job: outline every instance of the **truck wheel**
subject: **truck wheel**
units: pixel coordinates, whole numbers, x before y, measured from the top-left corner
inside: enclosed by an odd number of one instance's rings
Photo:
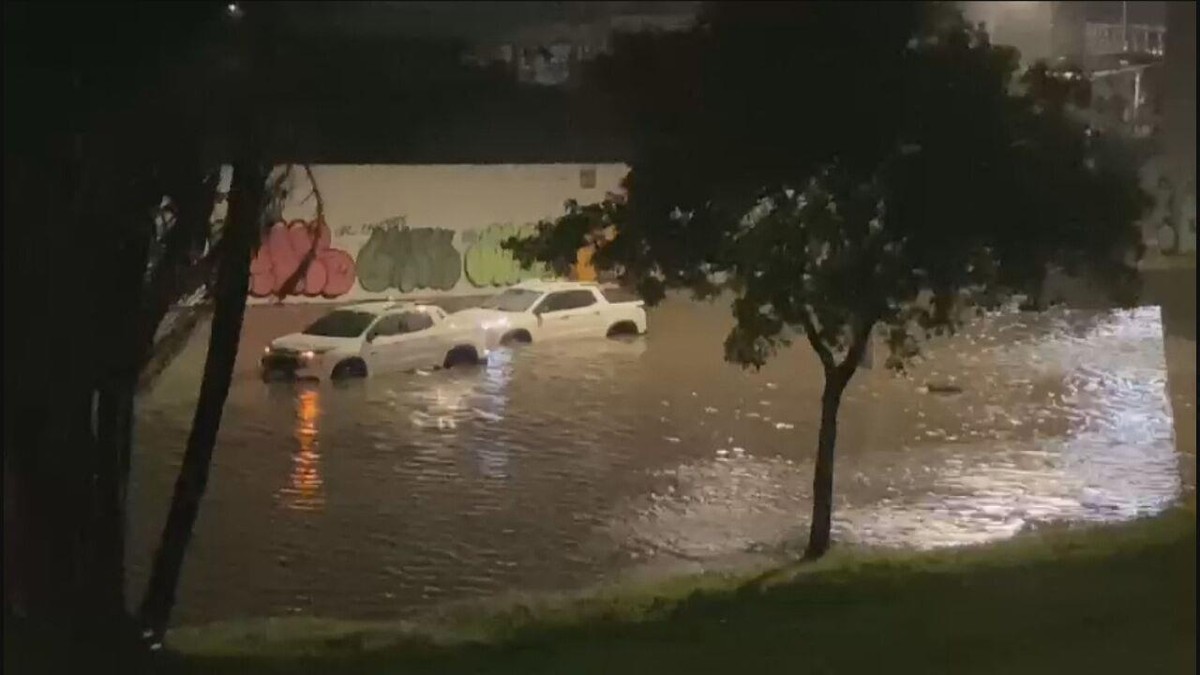
[[[478,354],[474,347],[468,346],[459,346],[450,350],[447,354],[442,367],[448,369],[461,365],[474,365],[478,364],[479,360]]]
[[[500,343],[503,346],[523,345],[532,343],[532,337],[526,330],[516,330],[506,334],[501,338]]]
[[[622,321],[616,323],[609,328],[606,334],[608,338],[631,336],[637,336],[639,332],[636,324],[631,321]]]
[[[343,380],[357,378],[365,378],[367,374],[366,364],[360,359],[348,359],[336,364],[331,374],[331,379],[336,380]]]

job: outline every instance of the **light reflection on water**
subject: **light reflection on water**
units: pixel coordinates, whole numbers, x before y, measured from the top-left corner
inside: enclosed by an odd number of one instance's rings
[[[297,414],[294,435],[297,445],[293,458],[293,468],[289,477],[289,483],[278,491],[278,495],[285,508],[301,511],[320,510],[324,505],[323,482],[320,471],[320,458],[317,423],[320,413],[320,394],[317,388],[306,388],[298,391],[296,399]]]
[[[1132,518],[1157,512],[1172,503],[1183,490],[1167,398],[1161,325],[1156,307],[1098,317],[1082,313],[1058,313],[1059,331],[1039,332],[1021,316],[996,317],[957,340],[933,347],[927,368],[918,367],[910,379],[866,378],[848,398],[903,401],[903,416],[915,419],[915,435],[890,442],[876,434],[863,448],[847,438],[844,412],[839,451],[855,453],[837,460],[835,530],[838,540],[859,544],[924,548],[976,543],[1009,536],[1026,527],[1057,520],[1098,521]],[[812,465],[802,454],[795,462],[716,449],[712,458],[660,471],[666,487],[641,499],[632,521],[618,523],[618,537],[641,543],[645,557],[657,549],[691,560],[755,546],[787,548],[805,534]],[[920,382],[954,381],[965,386],[962,394],[944,398],[918,393]],[[879,407],[868,403],[869,417],[878,421]],[[993,336],[1013,336],[1007,343]]]
[[[743,555],[785,555],[801,546],[806,530],[821,378],[816,361],[803,348],[786,352],[757,374],[719,361],[728,319],[724,306],[668,306],[655,310],[647,339],[548,344],[494,353],[486,367],[373,379],[344,386],[270,387],[246,377],[231,392],[210,484],[182,589],[181,621],[294,612],[353,617],[393,616],[437,603],[519,590],[576,588],[627,574],[704,567]],[[839,432],[835,524],[839,542],[926,548],[991,540],[1051,520],[1097,521],[1129,518],[1161,509],[1193,486],[1194,472],[1175,450],[1158,309],[991,317],[969,332],[930,347],[930,358],[902,379],[877,370],[859,373],[845,395]],[[159,393],[141,404],[134,513],[158,513],[165,503],[191,412],[184,401]],[[132,560],[145,560],[158,524],[134,522]],[[939,396],[922,387],[952,382],[962,393]]]

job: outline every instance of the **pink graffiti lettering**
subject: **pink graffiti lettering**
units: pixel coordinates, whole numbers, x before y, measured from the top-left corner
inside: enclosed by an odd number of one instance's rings
[[[331,248],[331,233],[325,222],[313,223],[297,220],[290,223],[278,222],[271,227],[251,263],[250,296],[257,297],[296,295],[331,298],[339,297],[352,289],[356,276],[355,262],[347,252]],[[286,293],[284,287],[297,274],[301,275],[290,293]],[[315,247],[315,256],[309,257]],[[307,267],[301,271],[307,260]]]

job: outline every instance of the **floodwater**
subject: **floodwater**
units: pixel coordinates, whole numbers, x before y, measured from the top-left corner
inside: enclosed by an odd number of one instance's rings
[[[727,306],[674,301],[654,310],[645,339],[544,344],[496,353],[484,368],[372,378],[344,386],[262,384],[250,368],[240,368],[227,405],[211,478],[184,574],[176,621],[190,623],[246,616],[314,615],[353,618],[393,617],[452,602],[521,591],[567,590],[643,575],[668,574],[796,554],[806,534],[821,377],[816,360],[803,344],[784,352],[757,374],[722,362],[720,344],[729,325]],[[982,542],[1052,521],[1109,521],[1154,513],[1195,492],[1194,334],[1190,342],[1191,393],[1171,399],[1159,308],[1127,311],[1071,311],[994,317],[929,349],[930,359],[903,378],[878,370],[861,371],[849,387],[842,407],[836,474],[835,537],[841,543],[924,548]],[[140,592],[188,431],[202,350],[184,360],[140,405],[132,503],[131,586]],[[1190,418],[1190,441],[1176,445],[1177,418]],[[960,394],[929,393],[928,384],[955,384]]]

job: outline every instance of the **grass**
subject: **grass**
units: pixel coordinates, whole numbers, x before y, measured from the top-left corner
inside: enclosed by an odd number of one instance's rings
[[[449,613],[415,624],[285,619],[234,623],[173,631],[165,664],[175,673],[561,673],[565,674],[708,673],[1178,673],[1195,673],[1196,541],[1194,506],[1155,517],[1121,525],[1081,529],[1059,528],[992,545],[930,553],[887,554],[838,551],[819,563],[779,568],[755,579],[717,576],[681,579],[651,588],[614,590],[582,596],[525,602],[485,612]]]

